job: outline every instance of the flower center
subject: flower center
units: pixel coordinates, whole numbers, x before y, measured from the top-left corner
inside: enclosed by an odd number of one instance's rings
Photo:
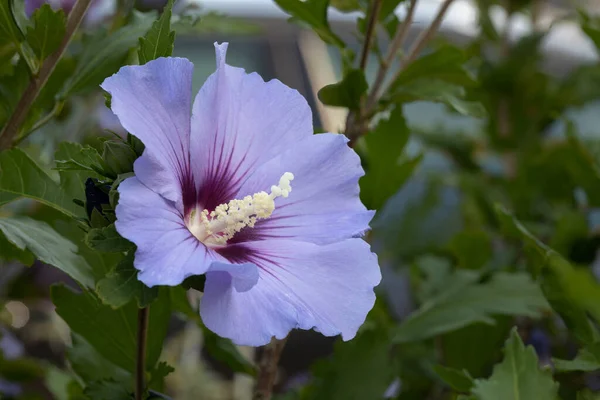
[[[273,185],[269,194],[263,191],[247,196],[242,199],[235,199],[225,204],[221,204],[210,212],[205,209],[200,212],[195,208],[191,213],[186,224],[191,233],[200,241],[206,245],[218,246],[223,245],[237,233],[246,227],[253,228],[257,220],[270,217],[275,208],[274,200],[278,197],[287,198],[292,189],[290,183],[294,178],[293,173],[287,172],[280,177],[278,185]]]

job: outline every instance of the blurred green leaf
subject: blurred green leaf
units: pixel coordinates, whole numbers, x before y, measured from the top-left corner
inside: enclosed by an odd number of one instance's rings
[[[60,95],[64,97],[74,94],[81,94],[97,88],[105,78],[117,72],[124,63],[129,51],[138,44],[138,38],[146,33],[152,24],[150,19],[143,17],[138,17],[131,23],[107,35],[105,31],[100,30],[92,36],[84,39],[84,49],[79,58],[78,64],[69,81],[67,81]]]
[[[557,372],[567,372],[580,371],[591,372],[600,370],[600,343],[595,343],[587,346],[580,350],[577,355],[573,360],[564,360],[553,358],[552,360],[554,367]]]
[[[354,69],[348,72],[340,82],[328,85],[320,89],[318,93],[319,100],[325,104],[331,106],[344,107],[353,110],[358,109],[360,106],[361,99],[368,89],[368,85],[362,70]]]
[[[468,371],[464,370],[462,371],[452,368],[445,367],[441,365],[437,365],[433,367],[433,368],[437,375],[447,384],[452,388],[460,392],[469,392],[472,387],[474,382]]]
[[[409,259],[431,251],[439,251],[445,249],[452,238],[462,229],[463,219],[461,212],[462,194],[457,187],[437,179],[423,179],[418,176],[414,176],[405,183],[397,194],[393,195],[377,213],[375,219],[372,223],[374,240],[381,241],[387,252],[394,256]]]
[[[453,238],[450,243],[450,249],[457,260],[460,267],[468,269],[478,269],[484,266],[485,263],[493,257],[493,251],[491,241],[489,235],[482,231],[462,231]]]
[[[173,0],[169,0],[163,10],[162,14],[153,24],[144,37],[139,37],[139,47],[138,54],[140,65],[144,64],[160,57],[167,57],[172,55],[175,38],[175,32],[171,30],[171,18],[172,14]]]
[[[90,292],[86,291],[79,294],[64,286],[59,285],[51,287],[51,296],[58,315],[68,324],[72,331],[80,335],[109,361],[127,371],[133,372],[135,367],[137,315],[138,308],[134,301],[116,310],[102,303],[100,299]],[[161,291],[158,301],[154,303],[150,310],[147,347],[147,370],[153,368],[159,357],[168,326],[168,321],[170,317],[170,300],[166,291]]]
[[[110,362],[99,352],[93,347],[81,336],[77,334],[72,334],[72,346],[67,349],[67,357],[71,367],[76,374],[86,382],[91,382],[97,380],[111,379],[117,382],[121,382],[124,384],[132,384],[132,374]]]
[[[175,369],[164,361],[160,361],[156,366],[150,373],[151,376],[148,382],[148,387],[152,388],[162,388],[164,379],[167,376],[171,373],[175,371]],[[163,389],[156,389],[161,390]]]
[[[91,268],[80,255],[77,254],[78,249],[76,245],[60,235],[47,224],[24,216],[10,217],[0,218],[0,229],[9,241],[21,250],[28,249],[41,261],[54,266],[66,273],[81,284],[87,287],[93,287],[94,280]]]
[[[12,0],[0,0],[0,38],[4,39],[5,38],[10,40],[14,43],[20,43],[23,39],[23,35],[18,26],[15,20],[12,10]]]
[[[32,18],[33,26],[28,27],[26,37],[29,44],[37,56],[40,63],[48,57],[52,53],[58,49],[64,36],[66,29],[66,16],[62,9],[54,11],[49,4],[44,4],[34,12]]]
[[[14,245],[9,241],[5,237],[3,234],[0,234],[0,260],[9,261],[16,260],[27,266],[31,266],[35,260],[35,256],[26,248],[22,249]]]
[[[342,48],[346,47],[344,43],[330,28],[327,18],[327,9],[329,5],[329,0],[308,0],[304,1],[298,0],[275,0],[275,3],[283,10],[292,16],[296,20],[300,21],[307,24],[326,42]]]
[[[469,101],[465,99],[466,93],[465,89],[457,84],[445,82],[439,79],[421,78],[402,85],[389,93],[389,101],[396,103],[406,103],[418,101],[427,101],[445,104],[451,109],[460,114],[478,118],[486,117],[486,111],[482,104],[474,101]]]
[[[368,163],[366,175],[360,179],[361,191],[361,199],[371,209],[378,209],[395,193],[399,190],[412,173],[421,160],[421,156],[401,161],[401,157],[409,138],[410,132],[406,124],[401,107],[396,107],[392,112],[389,119],[380,121],[374,131],[366,135],[365,139],[368,156]]]
[[[135,297],[137,303],[140,308],[146,307],[152,303],[158,296],[158,287],[149,288],[137,279],[138,271],[133,265],[134,257],[134,252],[130,251],[128,255],[103,279],[99,281],[96,287],[96,291],[101,300],[105,303],[115,308],[121,307],[128,303]]]
[[[496,365],[490,378],[486,380],[480,379],[476,380],[473,392],[478,400],[515,400],[538,399],[556,399],[558,394],[558,384],[552,380],[551,370],[541,370],[538,364],[538,358],[532,346],[525,347],[515,328],[512,332],[510,337],[505,344],[504,359],[500,364]]]
[[[313,368],[314,382],[309,398],[313,400],[353,400],[380,399],[393,380],[396,368],[390,348],[389,338],[385,330],[368,330],[361,333],[351,341],[347,342],[338,341],[335,346],[333,357],[327,361],[323,360]]]
[[[347,13],[355,11],[359,11],[361,9],[359,0],[331,0],[330,3],[331,6],[342,12]]]
[[[594,16],[588,14],[581,8],[577,10],[580,18],[581,24],[581,28],[585,34],[589,37],[596,47],[598,49],[600,49],[600,22],[598,18]]]
[[[390,91],[394,91],[411,82],[418,80],[424,83],[423,79],[440,81],[465,86],[475,85],[474,79],[463,66],[467,59],[464,51],[456,47],[448,45],[444,45],[433,52],[423,56],[414,61],[405,67],[390,86]]]
[[[119,235],[113,223],[107,227],[91,229],[85,236],[85,243],[91,248],[97,251],[113,253],[126,251],[131,249],[135,245]]]
[[[106,380],[102,380],[94,381],[87,385],[83,393],[91,400],[131,400],[132,396],[130,392],[122,386],[122,384],[113,380],[108,379]]]
[[[555,311],[559,313],[567,325],[573,332],[578,339],[584,343],[590,343],[597,340],[598,334],[588,319],[587,312],[598,321],[600,321],[600,285],[588,269],[575,268],[566,260],[531,234],[520,222],[501,206],[497,206],[497,214],[506,232],[512,236],[522,240],[529,251],[531,269],[537,274],[542,274],[542,288],[546,297]]]
[[[495,324],[491,325],[480,323],[472,324],[463,328],[447,333],[440,337],[439,341],[444,357],[444,364],[455,369],[468,371],[474,377],[482,377],[488,375],[490,366],[494,364],[501,356],[501,349],[504,342],[511,329],[513,321],[513,317],[509,316],[494,316]]]
[[[521,273],[512,273],[499,272],[494,274],[488,282],[478,283],[480,275],[474,271],[459,270],[445,279],[445,288],[434,297],[424,303],[420,308],[401,323],[394,331],[393,341],[398,343],[422,340],[433,336],[452,331],[477,322],[494,324],[493,315],[514,315],[534,317],[540,316],[540,311],[549,308],[538,286],[532,282],[528,275]]]
[[[32,358],[26,358],[6,359],[0,356],[0,376],[10,381],[17,382],[24,382],[31,381],[42,378],[44,375],[44,369],[36,359]]]
[[[84,214],[84,209],[76,205],[60,186],[60,185],[49,176],[23,151],[17,148],[0,152],[0,187],[3,191],[24,197],[32,198],[58,210],[71,217],[76,217]]]
[[[30,78],[27,68],[23,61],[19,61],[15,67],[12,74],[0,77],[0,124],[3,125],[14,111],[21,96],[29,82]]]

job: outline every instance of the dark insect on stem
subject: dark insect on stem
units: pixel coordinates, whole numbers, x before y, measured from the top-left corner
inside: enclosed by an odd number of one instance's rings
[[[102,206],[109,204],[109,197],[108,193],[110,189],[110,185],[105,184],[93,178],[88,178],[85,184],[86,208],[87,216],[91,219],[94,208],[102,215],[104,215]]]

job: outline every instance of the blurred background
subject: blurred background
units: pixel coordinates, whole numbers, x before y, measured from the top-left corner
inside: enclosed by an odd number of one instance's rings
[[[381,210],[373,224],[372,242],[382,261],[384,280],[378,289],[393,320],[400,321],[419,305],[419,294],[413,292],[411,269],[414,265],[440,263],[439,254],[461,232],[469,231],[472,218],[460,173],[477,164],[476,169],[491,180],[505,173],[506,163],[502,155],[486,150],[488,119],[457,112],[442,101],[415,101],[403,105],[405,119],[412,136],[405,151],[408,156],[423,154],[423,160],[414,174]],[[178,32],[173,55],[189,58],[195,65],[193,91],[197,91],[215,68],[214,42],[230,42],[227,63],[257,72],[266,80],[276,78],[305,95],[311,107],[316,131],[343,132],[347,115],[346,109],[326,106],[316,97],[319,89],[342,79],[342,60],[338,50],[326,44],[310,30],[288,21],[288,16],[270,0],[203,0],[181,4],[176,7],[200,10],[203,16],[195,27]],[[457,0],[450,6],[434,43],[450,43],[493,61],[511,56],[501,48],[516,48],[514,75],[525,74],[512,95],[533,104],[537,101],[526,85],[542,73],[546,80],[532,90],[544,98],[557,87],[590,67],[598,77],[598,52],[595,44],[574,19],[580,9],[592,16],[600,13],[600,1],[537,0],[524,12],[515,12],[508,19],[506,8],[497,3],[488,7],[490,22],[502,33],[501,46],[489,42],[482,30],[479,2]],[[3,261],[0,271],[2,296],[6,301],[0,315],[2,334],[0,345],[5,359],[19,359],[24,356],[33,361],[23,366],[23,376],[36,376],[36,363],[57,365],[44,378],[22,381],[11,376],[0,379],[0,398],[17,398],[27,392],[43,393],[42,398],[53,398],[66,378],[58,367],[65,365],[64,353],[71,340],[67,327],[54,312],[47,290],[51,284],[70,279],[59,271],[36,262],[31,268]],[[162,358],[180,367],[167,378],[167,391],[174,399],[251,399],[253,379],[233,372],[203,351],[202,331],[192,322],[174,316]],[[84,140],[109,130],[123,134],[117,120],[103,104],[104,99],[99,95],[70,104],[69,117],[49,124],[44,129],[47,134],[31,136],[31,142],[42,159],[51,160],[59,137],[63,140]],[[277,392],[287,392],[311,382],[314,362],[332,355],[337,338],[326,338],[317,333],[295,331],[291,335],[282,356],[277,381]],[[581,102],[554,108],[545,115],[532,117],[539,140],[564,140],[567,118],[581,139],[597,140],[600,111],[600,92]],[[344,1],[333,1],[328,17],[332,28],[355,52],[360,53],[355,12],[344,12]],[[410,48],[414,40],[432,21],[441,3],[435,0],[419,0],[404,50]],[[387,382],[380,398],[401,398],[401,380]],[[537,339],[535,334],[528,336],[539,351],[540,358],[548,357],[547,335]],[[586,243],[585,262],[595,264],[598,243]],[[593,237],[600,217],[591,209],[586,237]],[[165,1],[137,1],[139,10],[161,9]],[[366,68],[367,81],[374,81],[379,63],[373,56]],[[524,49],[523,40],[545,30],[550,30],[539,42]],[[261,355],[255,349],[241,348],[242,354],[252,361]],[[51,212],[24,201],[17,206],[31,208],[33,214]],[[401,21],[406,13],[406,4],[402,2],[394,12]],[[388,36],[380,34],[377,45],[385,50],[389,44]],[[581,92],[599,83],[597,79],[585,82]],[[444,398],[414,394],[415,399]],[[537,185],[530,176],[522,185]],[[481,73],[480,65],[473,64],[473,73]],[[494,252],[509,257],[502,249],[494,248]],[[531,324],[525,320],[521,325],[529,330]],[[191,293],[192,302],[198,300],[197,294]]]

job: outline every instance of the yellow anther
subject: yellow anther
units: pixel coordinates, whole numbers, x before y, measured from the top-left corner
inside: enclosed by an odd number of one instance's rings
[[[187,222],[187,227],[196,238],[207,245],[223,245],[237,233],[246,227],[253,228],[258,220],[270,217],[275,208],[274,200],[278,197],[287,198],[292,189],[290,183],[295,178],[291,172],[285,172],[280,179],[278,185],[273,185],[269,194],[263,191],[256,193],[251,196],[246,196],[241,200],[235,199],[226,204],[219,204],[214,211],[202,210],[199,214],[193,209]]]

